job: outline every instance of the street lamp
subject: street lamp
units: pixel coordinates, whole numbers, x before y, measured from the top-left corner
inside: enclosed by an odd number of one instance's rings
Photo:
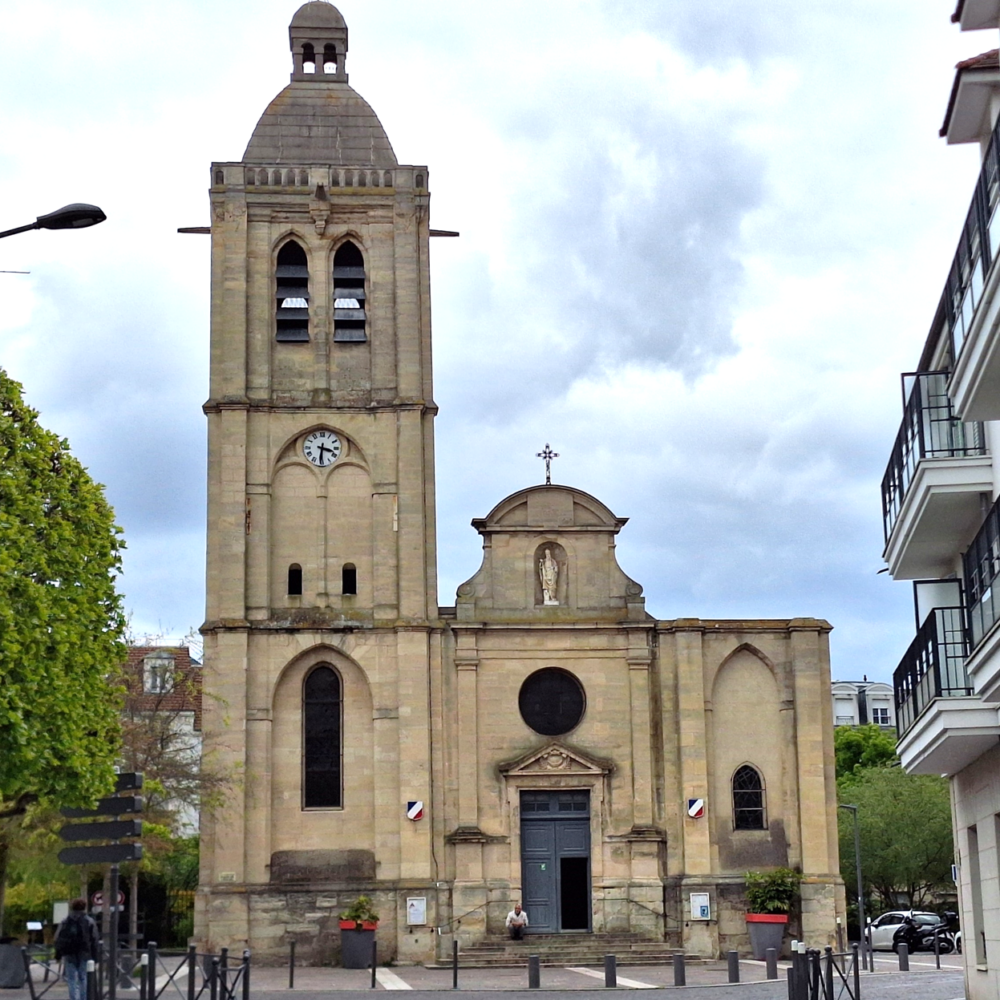
[[[90,227],[105,221],[106,215],[98,206],[80,203],[73,203],[48,214],[37,217],[34,223],[0,232],[0,238],[9,236],[35,229],[77,229]]]
[[[863,893],[858,812],[858,805],[839,804],[839,808],[851,810],[853,817],[857,887],[859,926],[861,940],[862,966],[868,970],[868,956]],[[872,963],[871,971],[875,971]]]

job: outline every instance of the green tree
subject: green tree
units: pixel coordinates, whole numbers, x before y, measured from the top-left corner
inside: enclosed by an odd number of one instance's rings
[[[900,767],[872,767],[859,769],[839,783],[840,800],[857,806],[865,895],[878,895],[883,909],[895,906],[895,893],[907,892],[914,908],[920,908],[936,890],[951,884],[951,867],[954,857],[949,789],[947,780],[935,775],[908,775]],[[841,872],[852,873],[855,865],[853,823],[842,815],[840,826]],[[854,888],[850,874],[845,874],[849,891]]]
[[[23,402],[20,386],[0,370],[0,927],[12,830],[34,804],[87,805],[113,788],[113,767],[118,751],[121,692],[116,675],[125,655],[125,622],[114,580],[120,569],[123,542],[102,489],[69,452],[67,443],[38,425],[37,413]]]
[[[834,740],[836,775],[838,779],[857,773],[860,769],[895,765],[900,762],[896,752],[896,741],[893,734],[884,732],[876,724],[856,727],[842,726],[834,729]]]

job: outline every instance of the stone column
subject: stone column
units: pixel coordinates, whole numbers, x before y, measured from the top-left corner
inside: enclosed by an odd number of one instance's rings
[[[826,651],[828,624],[811,619],[796,619],[789,622],[794,678],[798,767],[799,817],[803,879],[801,890],[802,902],[802,930],[804,939],[817,946],[831,940],[835,934],[836,894],[839,867],[835,820],[831,820],[831,811],[836,809],[835,786],[833,779],[833,757],[828,656]]]
[[[647,630],[629,630],[627,659],[629,670],[632,748],[633,810],[633,827],[651,827],[653,822],[653,779],[652,775],[649,672],[652,659]]]
[[[684,874],[681,887],[681,910],[685,920],[681,943],[689,953],[715,956],[718,951],[718,935],[717,914],[713,912],[713,921],[704,923],[687,920],[691,892],[710,892],[714,910],[718,905],[711,868],[711,817],[713,808],[725,808],[709,799],[703,653],[703,625],[698,619],[675,621],[675,635],[677,686],[677,718],[680,754],[680,801],[675,804],[682,816],[684,844]],[[704,798],[708,815],[700,819],[689,818],[686,810],[688,798]]]

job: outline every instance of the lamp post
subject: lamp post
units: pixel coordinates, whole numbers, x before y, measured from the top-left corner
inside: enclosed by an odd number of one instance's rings
[[[97,206],[80,203],[73,203],[48,214],[37,217],[34,223],[0,232],[0,238],[9,236],[35,229],[78,229],[90,227],[105,221],[106,217],[103,211]]]
[[[839,804],[839,808],[851,811],[853,816],[854,838],[856,868],[859,926],[861,941],[862,965],[867,971],[868,967],[868,955],[863,894],[860,841],[858,818],[858,805]]]

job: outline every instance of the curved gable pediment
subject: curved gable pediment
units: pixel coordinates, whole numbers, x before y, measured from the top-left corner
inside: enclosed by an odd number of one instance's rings
[[[581,490],[565,486],[541,485],[521,490],[500,501],[485,518],[473,519],[472,524],[482,533],[498,529],[523,528],[536,530],[580,527],[603,528],[617,533],[628,519],[618,517],[598,499]]]

